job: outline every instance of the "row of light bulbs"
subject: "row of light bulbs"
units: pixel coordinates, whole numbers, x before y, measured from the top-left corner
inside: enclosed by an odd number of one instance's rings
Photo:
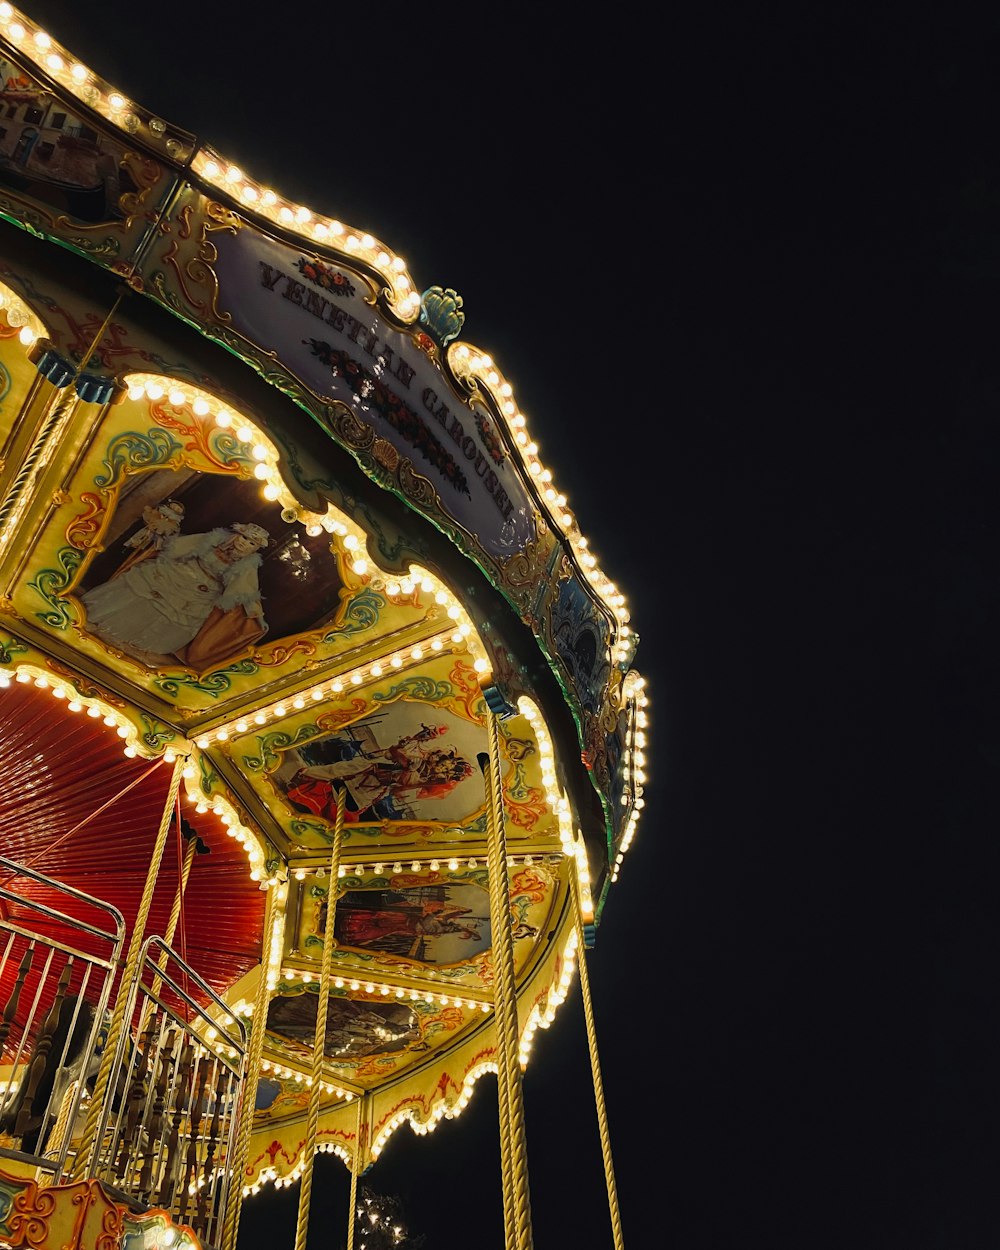
[[[492,1010],[492,1004],[454,994],[423,992],[398,986],[392,987],[385,983],[378,985],[371,981],[365,982],[355,978],[346,978],[338,975],[331,978],[331,982],[335,988],[371,994],[379,993],[384,997],[392,996],[401,1000],[405,998],[413,1002],[422,1001],[428,1005],[453,1006],[487,1014]],[[319,982],[319,977],[310,971],[294,968],[282,968],[281,981],[291,984],[300,979],[306,985]]]
[[[366,865],[362,863],[342,864],[338,867],[338,878],[344,878],[348,876],[362,878],[366,873]],[[520,856],[508,854],[506,860],[508,867],[514,867],[519,863],[530,866],[549,857],[542,855],[535,855],[528,853]],[[425,870],[439,872],[441,860],[436,856],[427,861],[415,860],[410,861],[409,869],[413,874]],[[479,867],[479,859],[474,856],[465,861],[453,855],[445,861],[449,871],[456,871],[466,863],[473,871]],[[313,868],[296,868],[293,875],[298,882],[310,875],[322,877],[325,870]],[[377,861],[372,864],[372,872],[377,876],[382,876],[387,866],[384,861]],[[396,861],[390,866],[392,873],[398,875],[404,871],[403,861]]]

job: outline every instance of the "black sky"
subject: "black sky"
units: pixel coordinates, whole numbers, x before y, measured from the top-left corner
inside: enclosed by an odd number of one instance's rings
[[[1000,227],[997,22],[965,26],[906,7],[868,9],[851,21],[821,6],[642,10],[628,6],[543,20],[541,8],[360,10],[140,9],[116,1],[85,11],[52,1],[24,7],[103,76],[294,198],[380,236],[405,257],[419,286],[453,285],[465,299],[465,336],[497,358],[600,559],[629,596],[653,706],[647,807],[589,960],[626,1244],[691,1250],[993,1250],[1000,1241],[997,1194],[998,860],[997,588]],[[525,1087],[535,1246],[611,1246],[579,997],[575,989],[549,1032],[538,1036]],[[367,1181],[397,1195],[430,1250],[502,1247],[494,1086],[484,1081],[463,1118],[418,1141],[402,1129]],[[240,1250],[272,1246],[275,1207],[292,1244],[297,1190],[245,1208]],[[311,1247],[335,1246],[344,1226],[345,1172],[314,1191]]]

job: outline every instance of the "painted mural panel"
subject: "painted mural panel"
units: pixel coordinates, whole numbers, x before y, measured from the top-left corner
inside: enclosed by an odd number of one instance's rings
[[[155,670],[179,663],[203,674],[248,654],[267,635],[281,639],[324,626],[336,617],[344,588],[328,536],[310,537],[301,525],[284,522],[278,505],[266,502],[254,483],[235,480],[222,485],[214,475],[181,470],[160,470],[130,477],[120,492],[105,535],[104,550],[88,566],[75,591],[84,613],[81,629]]]
[[[305,663],[319,665],[387,630],[422,621],[429,608],[414,600],[390,604],[380,581],[355,574],[338,539],[298,520],[298,512],[261,490],[253,431],[228,429],[164,398],[161,404],[125,403],[113,409],[75,457],[42,525],[20,535],[32,547],[13,595],[25,618],[72,639],[100,663],[109,664],[174,707],[199,708],[254,691],[262,679],[295,675]]]
[[[489,901],[486,891],[474,884],[433,883],[402,888],[382,888],[347,891],[338,898],[334,918],[334,937],[340,946],[392,955],[427,964],[450,964],[462,961],[491,947]],[[319,922],[325,932],[326,912],[325,905]]]
[[[379,822],[387,820],[434,821],[460,824],[471,819],[485,807],[485,785],[475,757],[484,747],[483,729],[449,712],[403,700],[332,734],[284,751],[278,769],[271,775],[274,784],[294,809],[334,823],[337,813],[336,792],[344,793],[345,822]]]
[[[357,1059],[375,1055],[392,1054],[406,1049],[420,1040],[421,1032],[417,1015],[410,1006],[397,1002],[383,1003],[332,997],[328,1004],[324,1040],[324,1055],[331,1060]],[[318,999],[316,993],[304,992],[296,995],[280,995],[271,1000],[267,1015],[267,1029],[289,1045],[293,1052],[311,1054],[315,1038]]]

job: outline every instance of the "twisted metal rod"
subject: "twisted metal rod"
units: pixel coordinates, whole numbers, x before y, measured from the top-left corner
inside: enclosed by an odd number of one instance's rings
[[[355,1142],[355,1148],[352,1156],[351,1171],[348,1228],[346,1250],[354,1250],[355,1222],[357,1195],[357,1184],[361,1146],[362,1111],[365,1107],[367,1099],[367,1093],[360,1093],[358,1101]]]
[[[34,485],[40,471],[46,464],[46,453],[56,431],[74,410],[78,402],[78,395],[71,385],[56,394],[37,436],[24,458],[21,466],[0,504],[0,532],[4,531],[10,521],[16,520],[23,509],[29,488]],[[14,528],[12,524],[6,534],[11,533]]]
[[[128,953],[123,970],[83,1134],[74,1164],[72,1179],[78,1181],[94,1174],[101,1142],[95,1141],[123,1023],[127,1001],[135,978],[151,904],[185,761],[181,756],[175,763],[165,804],[131,937]]]
[[[275,937],[273,930],[278,904],[277,887],[271,887],[266,892],[260,974],[255,998],[247,1051],[246,1071],[236,1140],[231,1164],[228,1168],[229,1186],[220,1241],[220,1250],[235,1250],[242,1207],[242,1190],[253,1127],[253,1119],[257,1084],[259,1080],[269,998],[268,973]]]
[[[324,1055],[336,897],[344,819],[345,804],[344,789],[335,789],[337,809],[331,853],[322,957],[318,992],[317,1013],[312,1062],[310,1095],[305,1142],[303,1149],[303,1168],[299,1198],[295,1245],[295,1250],[305,1250],[311,1197],[320,1102],[322,1067]]]
[[[623,1250],[623,1238],[610,1143],[610,1139],[599,1059],[595,1024],[591,997],[579,896],[579,887],[576,864],[570,861],[571,892],[578,952],[581,994],[584,1010],[600,1137],[615,1250]]]
[[[181,913],[183,900],[196,850],[196,843],[193,839],[186,847],[178,883],[163,939],[164,948],[172,947]],[[137,1036],[144,1032],[149,1016],[153,1009],[153,1002],[158,996],[162,987],[162,977],[158,973],[154,978],[149,993],[146,997]],[[161,971],[165,971],[169,956],[168,949],[162,949],[155,964]],[[178,837],[180,836],[179,805],[177,805],[176,812],[178,819]]]
[[[519,1038],[506,846],[502,800],[502,783],[498,719],[488,706],[486,712],[489,748],[489,817],[487,831],[487,852],[494,970],[495,1024],[497,1038],[502,1162],[504,1146],[504,1119],[507,1123],[511,1209],[507,1211],[507,1195],[505,1190],[505,1235],[509,1250],[532,1250],[532,1237],[521,1070],[519,1060]]]

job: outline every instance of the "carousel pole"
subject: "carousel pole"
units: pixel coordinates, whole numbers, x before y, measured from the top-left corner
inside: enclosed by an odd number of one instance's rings
[[[242,1191],[252,1133],[255,1098],[263,1049],[269,998],[268,971],[275,941],[274,924],[277,911],[277,886],[266,890],[260,972],[247,1047],[247,1068],[240,1117],[232,1162],[228,1169],[228,1190],[219,1250],[234,1250],[237,1242],[243,1196]]]
[[[164,947],[171,947],[177,930],[187,886],[197,847],[197,842],[193,838],[186,846],[174,898],[163,939]],[[157,998],[162,985],[162,977],[158,974],[154,979],[150,993],[146,1000],[146,1010],[144,1014],[144,1022],[136,1033],[141,1034],[144,1030],[145,1019],[152,1007],[151,1000]],[[157,961],[157,965],[162,972],[166,967],[169,953],[164,948]],[[180,808],[178,799],[175,808],[178,837],[180,837]]]
[[[305,1250],[307,1236],[322,1083],[321,1079],[324,1054],[336,897],[344,819],[345,803],[344,790],[335,790],[337,809],[329,869],[329,881],[321,967],[318,994],[316,1023],[312,1061],[310,1096],[305,1143],[303,1149],[303,1164],[296,1231],[295,1250]]]
[[[494,974],[495,1019],[498,1059],[498,1098],[501,1127],[501,1162],[506,1158],[504,1199],[506,1244],[509,1250],[531,1250],[532,1238],[521,1071],[519,1060],[519,1036],[502,794],[498,718],[487,704],[489,817],[487,827],[488,871]]]
[[[78,1182],[95,1172],[101,1142],[95,1140],[103,1109],[130,991],[136,975],[154,890],[166,842],[186,758],[178,757],[174,766],[166,802],[154,845],[151,860],[133,929],[126,961],[123,970],[83,1134],[74,1164],[72,1178]]]
[[[354,1250],[355,1236],[355,1224],[357,1193],[357,1183],[360,1159],[361,1143],[362,1113],[366,1106],[368,1094],[364,1092],[359,1095],[356,1125],[355,1148],[352,1156],[351,1171],[348,1228],[346,1250]]]
[[[585,938],[580,907],[578,870],[575,861],[570,864],[570,887],[577,943],[581,993],[583,1003],[600,1137],[615,1250],[623,1250],[623,1237],[618,1203],[601,1071],[600,1067],[585,948]]]

